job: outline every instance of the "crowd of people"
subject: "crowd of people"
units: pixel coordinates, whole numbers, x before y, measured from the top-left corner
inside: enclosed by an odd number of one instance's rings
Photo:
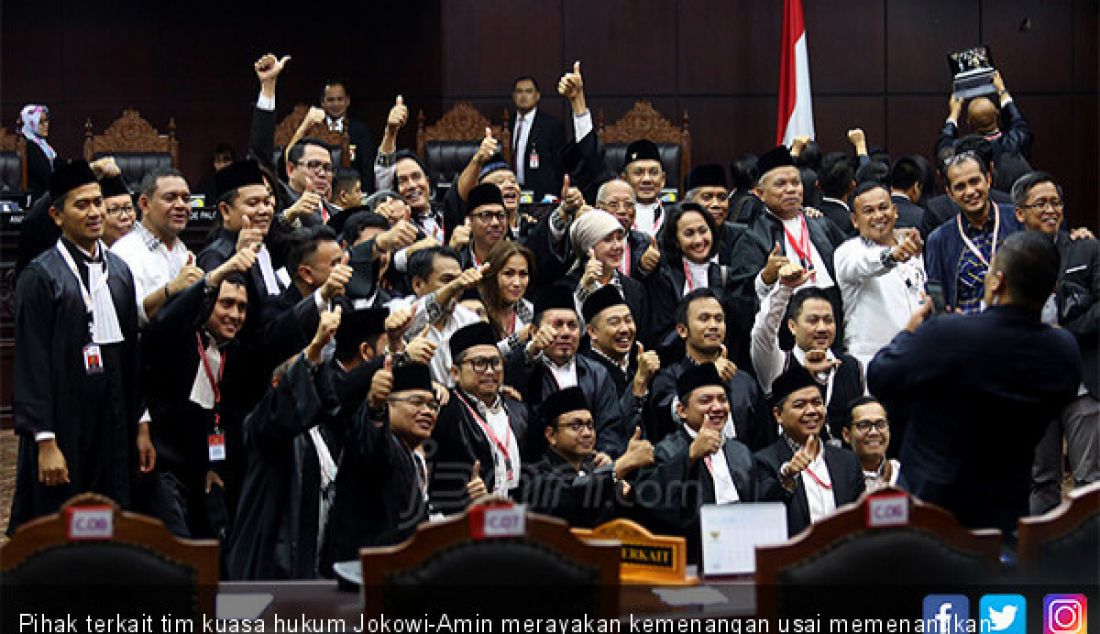
[[[21,446],[9,532],[87,489],[160,519],[178,536],[218,538],[232,579],[301,579],[332,575],[332,563],[356,558],[360,547],[399,544],[420,525],[487,499],[506,498],[587,528],[621,516],[688,541],[690,560],[699,561],[702,505],[783,501],[791,536],[869,491],[895,485],[948,509],[966,526],[1000,528],[1010,545],[1018,517],[1049,509],[1062,498],[1064,437],[1076,485],[1100,479],[1100,410],[1096,357],[1100,304],[1100,249],[1088,230],[1066,231],[1062,187],[1052,175],[1030,169],[1031,132],[999,74],[994,95],[964,103],[954,98],[932,162],[918,155],[894,159],[852,130],[853,152],[826,152],[807,137],[723,165],[699,165],[686,176],[680,202],[664,203],[665,173],[657,144],[642,138],[628,145],[624,165],[610,166],[593,126],[579,61],[559,79],[556,92],[570,104],[566,123],[545,113],[537,80],[522,76],[512,86],[517,113],[509,162],[490,130],[451,187],[439,187],[422,156],[396,147],[409,110],[397,95],[374,155],[369,127],[349,117],[350,92],[342,82],[330,82],[280,159],[273,162],[276,86],[290,59],[266,55],[253,66],[260,85],[245,160],[228,151],[207,190],[221,220],[207,244],[195,254],[179,238],[190,217],[192,187],[180,172],[154,169],[132,193],[108,158],[90,164],[51,156],[49,186],[25,219],[16,300],[14,415]],[[318,122],[348,132],[360,142],[351,170],[339,168],[337,151],[303,132]],[[543,215],[520,203],[523,191],[555,200]],[[43,138],[40,109],[23,126]],[[964,104],[972,134],[959,136]],[[1027,166],[1005,181],[1004,165]]]

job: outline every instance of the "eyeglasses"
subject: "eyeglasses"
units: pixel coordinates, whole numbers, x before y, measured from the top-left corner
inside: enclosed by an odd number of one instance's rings
[[[488,224],[494,221],[503,222],[507,215],[503,212],[479,212],[469,214],[470,217],[476,219],[480,222]]]
[[[1064,207],[1064,202],[1060,199],[1040,199],[1033,203],[1020,206],[1024,209],[1031,210],[1042,210],[1048,207],[1055,211],[1061,211]]]
[[[112,206],[106,208],[106,214],[113,216],[125,214],[132,215],[135,213],[135,209],[133,205],[129,204],[130,205]]]
[[[877,431],[882,432],[888,430],[889,424],[887,420],[881,419],[872,421],[868,420],[852,422],[852,426],[861,433],[867,433],[873,428]]]
[[[462,364],[469,364],[475,372],[482,373],[486,372],[490,367],[494,372],[501,369],[503,362],[500,357],[477,357],[462,360]]]
[[[303,167],[311,171],[327,174],[333,172],[334,168],[332,163],[314,160],[303,162],[297,162],[296,165]]]
[[[595,423],[591,419],[585,422],[579,421],[574,421],[567,424],[558,424],[558,429],[564,428],[579,434],[586,430],[591,431],[595,431]]]
[[[607,211],[630,210],[635,209],[635,203],[631,201],[599,201],[598,206]]]
[[[440,401],[435,398],[429,398],[418,396],[412,396],[408,397],[392,397],[388,399],[391,402],[401,402],[406,403],[414,409],[421,409],[426,407],[433,411],[437,412],[441,406]]]

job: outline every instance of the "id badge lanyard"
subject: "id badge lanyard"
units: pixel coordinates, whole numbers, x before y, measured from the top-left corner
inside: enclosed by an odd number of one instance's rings
[[[220,424],[220,409],[221,395],[220,386],[226,363],[226,355],[222,355],[218,373],[216,378],[210,364],[202,344],[202,339],[200,334],[196,332],[196,340],[197,348],[203,370],[211,386],[214,398],[214,429],[208,436],[208,446],[209,458],[210,462],[222,461],[226,460],[225,436]]]

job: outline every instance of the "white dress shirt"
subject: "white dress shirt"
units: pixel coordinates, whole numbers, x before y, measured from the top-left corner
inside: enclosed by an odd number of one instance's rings
[[[808,280],[794,291],[804,287],[816,287],[824,289],[835,286],[834,280],[830,276],[823,260],[812,240],[807,240],[810,251],[810,259],[813,266],[814,277]],[[779,219],[786,230],[784,233],[783,246],[784,255],[794,262],[799,262],[799,257],[787,233],[797,241],[802,241],[802,212],[790,219]],[[762,281],[762,272],[755,277],[755,288],[759,299],[763,300],[765,296],[778,281],[769,286]],[[807,224],[806,231],[810,230]]]
[[[516,114],[516,125],[513,132],[514,142],[514,153],[513,158],[516,169],[517,180],[521,186],[525,183],[525,171],[527,167],[526,154],[526,150],[530,135],[530,131],[537,112],[537,108],[533,108],[527,114]]]
[[[121,238],[111,247],[110,251],[124,260],[130,269],[133,276],[140,324],[145,325],[149,320],[143,305],[145,297],[154,292],[163,292],[163,287],[175,278],[186,263],[190,253],[183,241],[177,238],[171,248],[157,238],[142,223],[137,223],[130,232]]]
[[[704,458],[704,465],[711,477],[715,491],[715,504],[725,504],[739,502],[739,496],[721,446],[718,451]],[[697,432],[685,423],[684,429],[692,441],[697,437]]]

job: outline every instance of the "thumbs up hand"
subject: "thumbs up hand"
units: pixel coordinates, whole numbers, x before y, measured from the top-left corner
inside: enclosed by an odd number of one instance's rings
[[[342,314],[342,306],[337,306],[332,310],[325,310],[320,313],[317,330],[305,351],[306,358],[315,366],[320,364],[323,360],[323,350],[334,338],[340,323]]]
[[[248,215],[241,216],[241,228],[239,232],[236,247],[238,251],[248,248],[257,250],[263,241],[264,235],[260,229],[254,228],[251,219]]]
[[[189,252],[187,261],[175,278],[167,285],[168,296],[172,296],[182,291],[201,279],[204,275],[204,271],[194,264],[194,255]]]
[[[733,362],[728,359],[728,353],[725,344],[722,344],[720,357],[715,362],[716,368],[723,381],[729,381],[734,377],[738,370],[737,366]]]
[[[804,446],[792,457],[790,461],[781,466],[779,474],[785,478],[791,478],[802,472],[817,456],[820,449],[820,441],[816,435],[810,435],[807,440]]]
[[[558,91],[560,95],[570,100],[574,113],[578,115],[583,114],[587,109],[585,102],[584,84],[581,70],[580,61],[575,61],[573,65],[572,72],[566,72],[559,81],[558,86]]]
[[[397,95],[394,106],[390,110],[387,117],[386,126],[388,132],[395,133],[406,125],[408,118],[408,111],[403,99],[402,95]]]
[[[476,165],[481,166],[485,165],[492,157],[498,151],[499,145],[492,135],[492,129],[486,126],[484,136],[479,147],[472,160]]]
[[[238,251],[228,260],[211,272],[209,276],[209,281],[210,285],[216,288],[220,287],[222,281],[229,275],[233,273],[242,273],[250,269],[254,264],[257,257],[256,250],[249,248]]]
[[[344,251],[339,264],[332,268],[327,279],[320,288],[320,295],[322,300],[327,303],[334,297],[340,295],[344,295],[345,287],[350,281],[354,272],[352,268],[349,264],[349,253]]]
[[[578,188],[571,186],[571,181],[570,177],[567,173],[563,179],[563,185],[561,193],[561,204],[562,212],[568,217],[573,217],[580,208],[584,206],[585,202],[583,195]]]
[[[291,58],[289,55],[278,58],[272,53],[267,53],[254,63],[254,70],[261,83],[273,83]]]
[[[479,460],[475,460],[471,472],[471,476],[466,486],[467,493],[470,499],[471,504],[476,503],[483,498],[488,497],[488,491],[480,474],[481,468]]]
[[[589,249],[587,255],[588,257],[582,277],[579,284],[580,288],[591,288],[597,281],[603,277],[605,265],[599,260],[596,257],[593,249]]]
[[[392,390],[394,377],[393,376],[393,357],[387,355],[384,361],[383,368],[376,371],[371,380],[371,386],[368,395],[368,401],[371,408],[380,408],[384,406]]]
[[[438,343],[429,338],[431,327],[429,324],[415,337],[409,342],[406,348],[406,354],[411,362],[425,365],[429,364],[438,347]]]
[[[615,462],[614,466],[616,477],[621,479],[638,469],[652,465],[655,461],[654,454],[654,447],[649,441],[642,438],[642,430],[639,425],[634,432],[623,455]]]
[[[648,391],[649,382],[661,368],[660,359],[656,351],[646,351],[643,344],[638,341],[636,358],[637,364],[637,370],[633,382],[633,391],[636,396],[643,397]]]
[[[774,284],[778,278],[780,268],[789,263],[788,258],[784,255],[782,247],[780,243],[776,242],[772,251],[768,256],[766,264],[761,273],[762,280],[766,285],[770,286]]]
[[[640,261],[640,266],[642,270],[648,273],[656,269],[660,261],[661,253],[657,245],[656,237],[651,235],[649,246],[643,254]]]

